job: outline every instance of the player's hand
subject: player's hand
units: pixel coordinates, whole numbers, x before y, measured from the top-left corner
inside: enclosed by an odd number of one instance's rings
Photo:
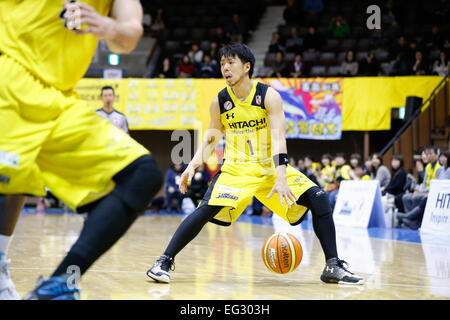
[[[179,189],[182,194],[185,194],[187,191],[187,186],[191,181],[195,173],[195,169],[193,167],[189,166],[188,166],[185,170],[181,176],[180,181]]]
[[[85,29],[75,28],[68,28],[77,34],[86,34],[90,33],[100,40],[108,40],[114,38],[114,29],[115,23],[112,18],[100,15],[92,6],[82,2],[73,2],[75,3],[64,2],[63,5],[66,10],[63,16],[63,18],[68,26],[79,18],[79,24],[87,26]]]
[[[293,193],[285,179],[277,179],[277,180],[268,196],[266,197],[268,198],[272,197],[273,194],[278,193],[280,200],[281,205],[284,206],[284,200],[290,209],[291,206],[289,200],[293,201],[293,205],[297,205],[296,201],[297,201],[295,194]]]

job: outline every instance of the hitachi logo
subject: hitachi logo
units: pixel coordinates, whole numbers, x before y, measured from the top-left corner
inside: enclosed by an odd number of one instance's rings
[[[242,121],[237,122],[229,123],[229,128],[232,129],[238,129],[254,127],[266,124],[266,118],[263,118],[258,120]]]

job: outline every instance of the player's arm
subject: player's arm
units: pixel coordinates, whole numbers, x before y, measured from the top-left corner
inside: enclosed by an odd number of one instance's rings
[[[97,39],[106,41],[110,50],[116,53],[130,53],[136,46],[143,33],[142,21],[143,13],[142,7],[139,0],[115,0],[113,4],[110,17],[106,17],[101,15],[91,6],[83,2],[68,3],[64,3],[64,7],[67,9],[74,6],[78,6],[81,21],[81,25],[86,25],[86,29],[76,30],[73,31],[78,34],[93,34]],[[73,19],[70,15],[72,11],[68,10],[64,17],[67,21]]]
[[[187,191],[187,186],[190,181],[195,173],[195,169],[201,165],[204,161],[208,159],[215,150],[216,147],[223,135],[224,129],[220,116],[220,108],[218,98],[215,98],[210,106],[210,124],[209,128],[206,133],[203,141],[190,162],[188,166],[183,173],[181,177],[180,190],[184,195]]]
[[[286,130],[286,122],[282,104],[282,100],[280,95],[277,91],[270,87],[269,86],[265,99],[265,107],[267,111],[271,135],[271,141],[272,155],[275,159],[279,154],[287,154],[287,150],[285,134]],[[297,199],[287,183],[287,178],[286,171],[287,165],[276,165],[277,174],[277,178],[274,186],[268,196],[269,199],[275,192],[279,194],[281,204],[283,205],[285,200],[289,207],[290,207],[289,199],[295,204]]]

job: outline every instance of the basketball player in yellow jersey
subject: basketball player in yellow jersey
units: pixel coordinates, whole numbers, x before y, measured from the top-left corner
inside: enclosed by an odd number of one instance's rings
[[[185,193],[197,167],[212,153],[225,132],[225,147],[224,162],[197,209],[182,222],[163,254],[147,272],[148,276],[157,281],[170,283],[170,271],[174,264],[174,258],[200,231],[208,221],[227,226],[235,221],[250,202],[254,196],[266,206],[292,225],[300,224],[308,208],[312,210],[314,230],[320,241],[325,255],[326,265],[320,279],[326,283],[363,284],[363,279],[354,275],[346,269],[344,261],[339,259],[337,254],[334,223],[331,210],[326,193],[301,173],[289,165],[285,137],[285,118],[280,95],[268,85],[251,80],[255,59],[251,51],[245,44],[232,43],[222,48],[219,55],[221,59],[221,72],[227,84],[210,106],[211,124],[204,141],[181,177],[180,192]]]
[[[90,0],[66,3],[53,0],[2,0],[0,6],[0,233],[0,293],[4,299],[19,298],[8,273],[6,255],[9,243],[26,195],[45,196],[45,187],[49,188],[55,195],[78,212],[88,212],[81,234],[64,259],[49,279],[40,281],[36,288],[27,295],[27,299],[75,299],[79,293],[75,283],[68,284],[67,279],[79,279],[90,266],[124,234],[160,188],[162,181],[162,175],[148,150],[95,113],[79,97],[74,90],[75,85],[85,73],[91,61],[99,39],[105,40],[112,51],[119,53],[129,53],[134,49],[142,34],[142,9],[138,0]]]

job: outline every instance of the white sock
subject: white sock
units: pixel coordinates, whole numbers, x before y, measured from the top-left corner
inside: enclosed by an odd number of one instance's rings
[[[6,260],[6,257],[8,250],[12,237],[13,236],[9,236],[1,235],[0,233],[0,260]]]

